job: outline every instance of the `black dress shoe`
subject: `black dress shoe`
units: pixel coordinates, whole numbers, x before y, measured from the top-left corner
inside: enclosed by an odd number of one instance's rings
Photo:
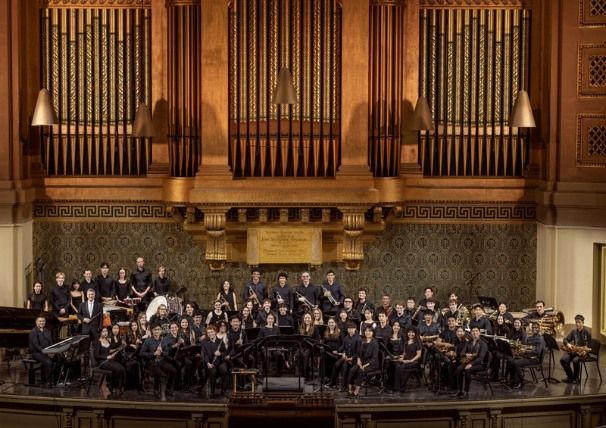
[[[517,383],[513,385],[512,388],[515,389],[521,389],[522,387],[522,383]]]
[[[449,395],[453,398],[458,398],[461,393],[462,395],[462,392],[460,391],[456,391],[458,392],[455,392]]]
[[[573,379],[566,377],[568,378],[563,378],[561,381],[564,383],[573,383]]]
[[[468,399],[469,397],[469,392],[465,391],[466,392],[459,393],[459,394],[458,398],[461,399]]]

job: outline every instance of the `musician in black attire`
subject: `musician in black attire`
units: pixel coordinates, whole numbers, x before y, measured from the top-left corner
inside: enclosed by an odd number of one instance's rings
[[[389,320],[390,324],[399,323],[401,328],[404,326],[409,327],[413,325],[410,321],[410,317],[405,311],[404,306],[402,302],[397,302],[395,306],[395,310],[390,313]]]
[[[270,350],[263,349],[262,358],[263,371],[267,374],[269,365],[268,364],[270,359],[276,361],[277,370],[278,376],[280,376],[285,366],[285,357],[283,352],[278,350]],[[279,327],[275,324],[276,320],[274,313],[270,313],[267,317],[265,326],[261,327],[259,331],[258,338],[264,338],[279,335],[280,333]]]
[[[326,274],[326,278],[321,287],[322,294],[320,297],[322,311],[325,317],[336,316],[345,298],[342,285],[335,280],[336,276],[333,270],[329,270]]]
[[[238,309],[236,294],[235,294],[229,281],[225,280],[219,288],[219,292],[216,299],[217,300],[221,301],[223,307],[225,311],[237,311]]]
[[[143,311],[151,299],[152,293],[150,292],[152,288],[152,274],[145,266],[145,262],[142,256],[136,259],[137,268],[131,273],[130,283],[131,281],[131,290],[134,297],[138,297],[142,299],[141,303],[138,307],[140,311]]]
[[[214,303],[214,309],[208,313],[206,321],[207,326],[212,324],[213,325],[217,325],[221,321],[227,321],[228,317],[227,312],[223,310],[222,304],[220,300],[216,300]]]
[[[446,326],[439,335],[434,343],[435,347],[439,352],[433,353],[436,358],[436,363],[439,370],[440,380],[440,385],[447,385],[449,376],[448,365],[456,354],[452,354],[457,337],[457,331],[456,316],[452,313],[450,313],[447,318]]]
[[[89,289],[94,289],[96,298],[100,302],[100,295],[98,287],[96,282],[92,276],[92,272],[90,269],[86,269],[83,273],[84,278],[81,282],[81,290],[85,296]]]
[[[126,269],[121,267],[118,271],[118,278],[114,282],[114,294],[118,300],[122,302],[128,297],[130,297],[131,291],[132,293],[130,280],[126,276]]]
[[[395,366],[394,387],[394,391],[404,393],[409,379],[412,374],[419,369],[423,345],[417,335],[415,328],[408,328],[406,332],[406,339],[403,346],[402,353],[393,356],[398,358],[394,359]]]
[[[68,317],[68,309],[70,302],[69,288],[64,285],[65,279],[65,274],[62,272],[58,272],[56,275],[56,286],[52,288],[50,292],[49,299],[53,313],[57,317]]]
[[[480,331],[480,332],[488,335],[492,335],[492,326],[485,314],[484,307],[480,304],[474,304],[472,308],[474,313],[474,317],[469,323],[469,328],[472,329],[476,326]]]
[[[345,389],[351,369],[357,362],[359,352],[361,343],[361,339],[357,332],[357,326],[352,322],[347,323],[347,335],[343,337],[341,345],[338,351],[341,357],[335,363],[332,375],[331,376],[330,386],[335,387],[337,384],[339,372],[342,376],[341,387]]]
[[[384,312],[380,312],[378,315],[378,319],[379,321],[375,328],[375,336],[378,340],[382,340],[386,344],[387,344],[392,334],[392,328],[389,323],[387,314]]]
[[[523,327],[522,319],[515,319],[513,322],[511,331],[507,337],[511,340],[518,341],[522,343],[526,342],[527,336],[526,332]]]
[[[48,301],[46,295],[42,291],[42,285],[40,281],[36,281],[33,286],[33,293],[29,295],[27,302],[27,309],[31,309],[41,311],[48,311]]]
[[[166,270],[165,266],[158,266],[158,276],[153,280],[152,285],[152,291],[154,296],[161,296],[159,295],[166,296],[169,292],[171,287],[171,283],[170,279],[166,275]]]
[[[81,303],[79,309],[77,316],[82,321],[81,330],[81,334],[85,335],[89,334],[94,342],[98,339],[101,328],[101,319],[102,307],[100,303],[95,300],[95,289],[89,288],[86,294],[87,300]]]
[[[285,303],[278,305],[277,323],[279,327],[294,327],[295,325],[294,320],[292,316],[289,312],[287,307]]]
[[[301,336],[305,336],[316,342],[320,340],[320,336],[318,328],[313,323],[312,315],[309,312],[303,315],[299,328],[299,333]],[[303,374],[306,379],[310,379],[312,371],[313,353],[313,348],[306,342],[307,346],[302,349],[300,357],[302,357]]]
[[[278,284],[273,288],[272,293],[270,297],[272,302],[272,309],[277,310],[281,304],[285,305],[290,313],[292,313],[293,306],[294,302],[294,293],[292,289],[288,286],[287,281],[288,275],[284,272],[280,272],[278,276]]]
[[[428,300],[433,300],[435,303],[435,309],[436,311],[440,309],[440,302],[436,300],[434,290],[432,287],[426,287],[424,290],[424,298],[419,301],[419,305],[422,306],[426,307],[427,305],[426,304]]]
[[[150,317],[149,324],[153,326],[155,325],[159,325],[162,327],[164,335],[167,332],[170,322],[166,305],[160,304],[157,309],[157,313]]]
[[[219,377],[221,381],[221,394],[224,395],[227,393],[229,372],[225,357],[228,353],[228,344],[223,340],[217,339],[217,327],[214,325],[209,325],[206,332],[207,337],[202,343],[202,353],[206,374],[205,378],[210,381],[211,397],[215,396],[216,379]]]
[[[228,349],[228,354],[226,358],[233,366],[242,368],[254,366],[254,358],[251,352],[245,353],[244,354],[243,349],[248,343],[248,338],[246,332],[242,327],[242,323],[239,317],[235,316],[230,319],[230,328],[227,334],[229,346]]]
[[[348,392],[350,396],[357,397],[359,394],[360,387],[364,377],[364,373],[370,372],[379,368],[379,346],[377,341],[374,337],[374,330],[371,328],[367,328],[364,332],[365,337],[360,346],[358,355],[357,362],[350,370],[348,378]]]
[[[303,272],[301,275],[301,281],[295,292],[295,296],[297,304],[297,319],[300,319],[305,312],[310,311],[316,306],[318,305],[321,292],[320,288],[312,284],[309,272]],[[310,304],[313,308],[308,308]]]
[[[108,331],[107,327],[103,327],[101,331],[98,339],[93,341],[93,355],[98,367],[111,372],[110,380],[111,379],[112,390],[119,390],[119,395],[123,394],[126,373],[126,369],[118,360],[119,351],[124,348],[122,344],[115,344],[113,345],[108,335]],[[89,288],[87,295],[94,295],[94,290]]]
[[[261,274],[258,269],[254,269],[251,273],[251,279],[244,287],[242,295],[244,303],[251,301],[255,307],[258,307],[263,301],[266,297],[266,287],[264,283],[260,280]]]
[[[53,386],[53,375],[52,377],[53,367],[52,354],[44,354],[41,350],[53,344],[51,333],[48,329],[45,329],[46,319],[43,317],[36,317],[36,325],[29,334],[28,341],[31,358],[41,363],[42,369],[41,381],[48,384],[49,388]]]
[[[152,329],[152,336],[146,339],[141,348],[140,355],[154,379],[154,389],[156,398],[166,399],[165,394],[167,384],[173,384],[177,373],[173,365],[169,364],[165,359],[168,354],[168,349],[163,349],[161,336],[162,330],[161,325],[154,325]]]
[[[365,288],[360,288],[358,291],[358,300],[354,306],[355,316],[359,320],[364,320],[364,312],[369,308],[374,314],[375,308],[372,302],[367,299],[367,292]]]
[[[488,347],[485,341],[481,340],[480,331],[479,327],[473,327],[471,331],[472,340],[466,345],[464,357],[455,371],[455,374],[458,391],[456,395],[459,398],[468,398],[471,379],[471,375],[484,369],[485,358],[488,351]]]
[[[116,296],[115,283],[113,279],[109,274],[109,266],[107,262],[102,262],[100,265],[100,272],[96,279],[96,286],[100,296],[102,302],[113,300]]]
[[[458,368],[460,360],[464,357],[467,347],[468,341],[466,337],[466,333],[463,326],[457,326],[455,331],[456,337],[453,343],[455,348],[444,355],[448,358],[446,369],[448,379],[447,380],[447,387],[452,390],[456,389],[457,383],[456,369]]]
[[[570,383],[579,383],[580,365],[579,359],[582,357],[577,353],[571,351],[571,345],[574,345],[578,347],[591,347],[592,336],[588,329],[584,327],[584,316],[579,314],[575,316],[575,322],[576,328],[573,330],[564,338],[563,343],[565,349],[561,357],[560,362],[566,373],[567,377],[563,382]],[[571,369],[571,364],[573,365],[574,373]]]
[[[262,327],[266,324],[266,319],[269,314],[273,314],[274,315],[274,319],[277,319],[277,314],[273,311],[271,309],[271,300],[266,298],[263,302],[262,307],[257,313],[256,319],[255,321],[257,326]]]
[[[357,327],[361,321],[357,313],[354,308],[353,299],[350,297],[345,297],[343,304],[343,308],[342,310],[346,312],[348,320],[355,323]],[[341,328],[343,335],[347,335],[347,327],[345,326]]]
[[[523,383],[523,368],[526,366],[536,364],[540,359],[545,349],[545,343],[543,337],[540,333],[539,323],[531,322],[531,335],[527,337],[525,344],[533,347],[530,351],[523,354],[516,358],[508,357],[508,369],[511,376],[511,387],[515,389],[521,388]]]
[[[167,394],[171,395],[177,381],[181,380],[184,373],[181,371],[191,371],[191,366],[186,367],[186,362],[182,355],[178,355],[179,351],[185,344],[185,338],[179,336],[179,325],[175,322],[170,322],[169,328],[169,332],[162,340],[161,345],[166,351],[165,361],[174,367],[176,375],[176,379],[171,382],[167,382]],[[187,362],[191,365],[191,361]]]

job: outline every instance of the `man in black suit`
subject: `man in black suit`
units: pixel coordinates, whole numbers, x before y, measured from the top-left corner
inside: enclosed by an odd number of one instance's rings
[[[52,371],[53,367],[52,360],[53,354],[44,354],[41,350],[53,344],[51,333],[45,326],[46,321],[44,317],[36,317],[36,325],[32,330],[29,335],[28,341],[29,345],[29,351],[33,359],[41,363],[42,367],[42,383],[48,383],[49,388],[53,386]]]
[[[86,295],[88,300],[81,302],[78,313],[78,317],[82,322],[82,335],[91,335],[91,340],[98,340],[101,327],[101,319],[102,305],[95,300],[95,291],[92,289],[88,289]]]

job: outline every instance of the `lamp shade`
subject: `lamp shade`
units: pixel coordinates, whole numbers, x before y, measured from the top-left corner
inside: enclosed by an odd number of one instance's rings
[[[536,127],[531,105],[529,99],[528,93],[524,90],[520,90],[517,98],[510,115],[509,120],[509,126],[514,127]]]
[[[151,115],[150,111],[146,104],[142,102],[137,110],[134,121],[132,131],[132,137],[139,138],[147,138],[154,137],[155,133]]]
[[[272,101],[273,104],[297,104],[297,98],[296,93],[291,78],[291,74],[288,68],[284,67],[280,69],[278,80],[278,84],[273,94]]]
[[[425,97],[420,96],[417,101],[413,114],[411,125],[412,123],[411,130],[423,130],[434,131],[434,126],[432,121],[431,112],[428,103]]]
[[[58,124],[58,119],[53,107],[51,97],[49,92],[46,88],[42,88],[39,93],[34,111],[31,124],[33,126],[41,126],[54,125]]]

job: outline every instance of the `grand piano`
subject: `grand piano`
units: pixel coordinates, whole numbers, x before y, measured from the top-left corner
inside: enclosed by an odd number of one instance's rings
[[[0,307],[0,347],[11,348],[28,348],[28,338],[29,334],[35,325],[35,321],[38,316],[42,316],[47,320],[46,327],[52,332],[55,338],[61,323],[53,316],[52,312],[13,307]]]

